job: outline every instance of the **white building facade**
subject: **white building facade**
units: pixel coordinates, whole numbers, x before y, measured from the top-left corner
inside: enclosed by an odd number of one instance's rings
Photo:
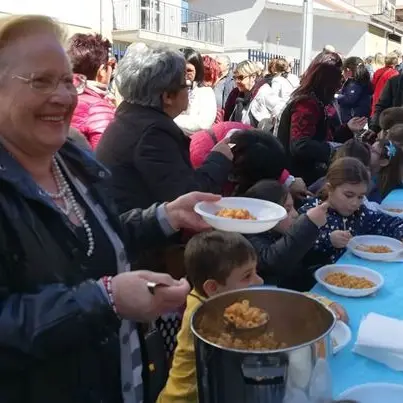
[[[182,7],[182,0],[168,0],[164,2],[157,0],[69,0],[64,2],[45,0],[20,0],[12,1],[0,0],[0,16],[12,14],[39,14],[48,15],[57,19],[67,27],[69,36],[78,32],[85,33],[98,32],[113,41],[115,54],[119,58],[123,54],[126,47],[133,42],[144,42],[150,45],[165,45],[176,48],[185,47],[192,47],[206,53],[223,51],[224,35],[224,22],[222,18],[216,17],[204,12],[199,12]]]
[[[235,63],[247,58],[248,49],[260,50],[274,54],[286,55],[299,58],[302,41],[302,0],[235,0],[218,2],[214,0],[188,0],[191,6],[202,11],[207,11],[221,17],[225,20],[225,33],[224,37],[225,53],[229,55]],[[400,47],[403,34],[403,29],[393,22],[394,5],[388,0],[352,0],[348,2],[340,0],[314,0],[313,56],[321,51],[324,45],[331,44],[341,53],[346,56],[358,56],[362,57],[379,52],[385,53]]]

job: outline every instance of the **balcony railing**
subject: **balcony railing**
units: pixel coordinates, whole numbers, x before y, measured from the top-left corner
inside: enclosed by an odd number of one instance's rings
[[[156,0],[113,0],[114,16],[114,30],[141,30],[207,43],[218,45],[223,45],[224,35],[224,19],[203,13],[190,10],[186,8]]]
[[[395,7],[396,0],[343,0],[346,2],[372,15],[380,16],[384,16],[386,18],[390,21],[395,21],[396,17],[396,5]]]

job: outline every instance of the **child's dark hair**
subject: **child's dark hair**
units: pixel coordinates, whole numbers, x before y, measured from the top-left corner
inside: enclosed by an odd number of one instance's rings
[[[287,188],[279,183],[278,181],[270,180],[261,180],[254,185],[249,189],[247,191],[244,196],[246,197],[259,199],[269,201],[280,205],[284,205],[286,201],[287,197],[289,193]]]
[[[371,155],[370,146],[367,144],[355,139],[350,139],[341,146],[336,152],[333,158],[333,162],[334,161],[340,158],[349,157],[355,158],[361,161],[366,167],[370,166],[371,159]]]
[[[257,260],[257,255],[252,245],[245,237],[238,233],[223,232],[214,230],[209,232],[200,233],[194,236],[187,244],[184,255],[184,260],[185,266],[189,280],[192,284],[197,292],[204,296],[203,284],[208,280],[212,279],[223,285],[236,267],[241,267],[249,262]]]
[[[402,124],[403,122],[403,107],[390,107],[392,108],[388,108],[381,112],[379,119],[379,126],[380,126],[382,130],[387,131],[397,124]]]
[[[367,68],[366,67],[364,62],[361,58],[357,57],[349,57],[344,61],[343,65],[343,69],[349,69],[352,73],[352,79],[359,83],[364,84],[370,85],[371,82],[370,75]]]
[[[275,136],[256,129],[249,130],[241,130],[234,133],[231,137],[231,142],[236,145],[231,149],[234,155],[233,166],[233,173],[238,186],[236,194],[243,194],[252,186],[260,180],[265,179],[279,179],[283,171],[286,167],[286,157],[283,146]]]
[[[326,181],[333,189],[346,183],[353,184],[358,184],[363,183],[370,184],[370,178],[368,170],[362,162],[355,158],[349,157],[346,157],[338,159],[331,164],[328,170],[326,177]]]
[[[388,130],[387,137],[388,139],[401,148],[403,147],[403,122],[399,124],[394,125]]]
[[[381,168],[378,174],[378,178],[377,183],[378,189],[383,198],[388,194],[388,193],[394,189],[401,187],[402,183],[403,152],[398,145],[394,144],[391,140],[383,139],[378,142],[381,152],[380,158],[389,160],[389,164]]]

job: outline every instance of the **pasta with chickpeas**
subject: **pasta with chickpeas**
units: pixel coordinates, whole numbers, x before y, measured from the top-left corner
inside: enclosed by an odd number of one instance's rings
[[[226,322],[234,326],[239,329],[248,329],[258,327],[263,325],[269,321],[269,315],[265,311],[257,307],[252,307],[247,299],[242,301],[235,303],[227,307],[224,311],[224,318]]]

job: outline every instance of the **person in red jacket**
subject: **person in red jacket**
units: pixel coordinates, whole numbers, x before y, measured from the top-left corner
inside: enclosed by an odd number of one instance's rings
[[[376,105],[384,88],[387,81],[391,78],[399,74],[396,68],[398,62],[398,58],[396,54],[393,53],[385,58],[385,66],[379,69],[375,72],[372,80],[372,84],[374,89],[374,92],[372,100],[372,107],[371,116],[374,115]]]
[[[78,103],[72,119],[71,125],[85,136],[93,149],[95,149],[104,131],[113,118],[115,111],[115,107],[111,99],[108,99],[108,89],[114,66],[114,61],[109,59],[109,54],[111,43],[98,34],[76,34],[70,39],[67,52],[72,64],[74,73],[84,79],[85,85],[78,87]]]

